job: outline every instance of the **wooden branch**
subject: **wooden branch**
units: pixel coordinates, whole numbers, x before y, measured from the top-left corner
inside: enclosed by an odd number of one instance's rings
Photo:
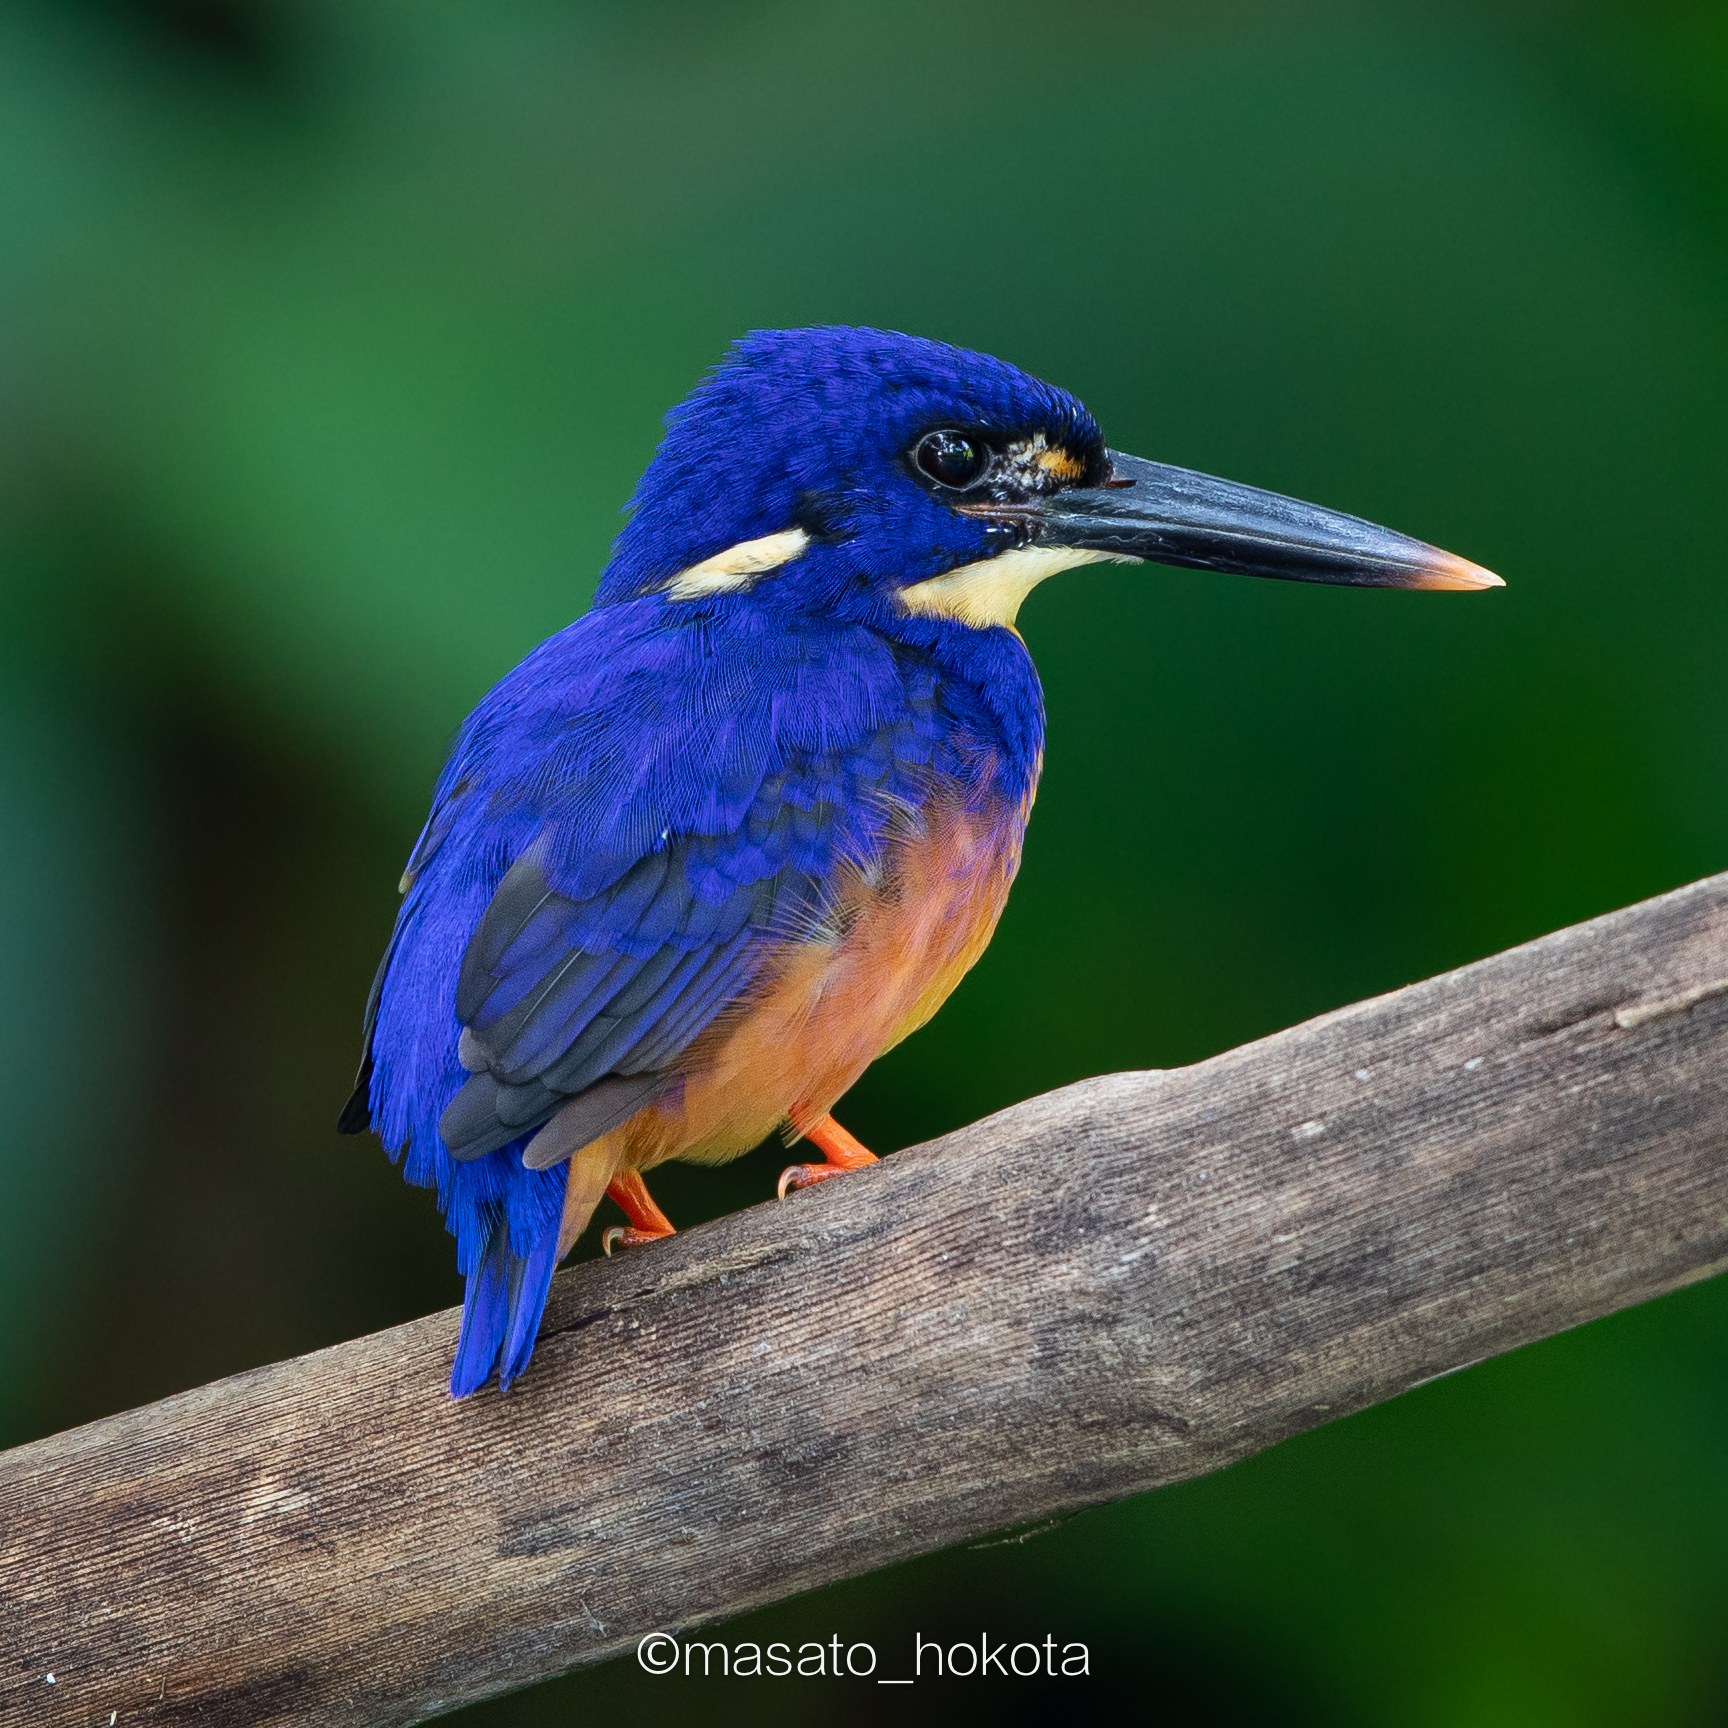
[[[443,1390],[456,1327],[453,1312],[238,1377],[0,1455],[0,1722],[399,1724],[627,1650],[649,1630],[690,1627],[986,1531],[1195,1476],[1449,1370],[1709,1275],[1728,1262],[1728,874],[1178,1071],[1118,1075],[1065,1088],[836,1182],[559,1278],[531,1371],[517,1389],[454,1405]]]

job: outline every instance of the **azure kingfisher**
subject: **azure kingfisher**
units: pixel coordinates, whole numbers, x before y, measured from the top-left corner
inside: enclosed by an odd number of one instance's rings
[[[1502,585],[1480,566],[1348,515],[1113,451],[1078,399],[999,360],[929,340],[861,328],[813,328],[747,334],[668,420],[664,439],[636,489],[591,610],[535,649],[483,699],[458,734],[402,879],[403,901],[365,1012],[363,1067],[339,1127],[375,1130],[412,1183],[435,1188],[467,1287],[450,1389],[459,1398],[526,1368],[554,1270],[609,1194],[631,1222],[604,1233],[607,1252],[672,1233],[643,1176],[666,1159],[727,1162],[778,1132],[823,1154],[782,1174],[780,1195],[874,1161],[830,1112],[872,1061],[929,1020],[988,944],[1016,872],[1043,756],[1043,693],[1015,617],[1035,584],[1096,561],[1142,562],[1367,587],[1470,590]]]

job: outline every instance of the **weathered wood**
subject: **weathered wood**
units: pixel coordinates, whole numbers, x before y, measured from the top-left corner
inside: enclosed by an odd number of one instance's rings
[[[1065,1088],[832,1184],[560,1277],[530,1375],[514,1391],[453,1405],[443,1388],[456,1325],[453,1312],[232,1379],[0,1455],[0,1722],[401,1723],[623,1651],[650,1629],[690,1626],[1005,1525],[1140,1491],[1206,1471],[1451,1369],[1706,1276],[1728,1263],[1728,874],[1178,1071],[1118,1075]]]

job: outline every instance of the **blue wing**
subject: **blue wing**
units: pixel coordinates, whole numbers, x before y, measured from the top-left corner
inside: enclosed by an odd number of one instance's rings
[[[470,1287],[455,1389],[479,1386],[502,1351],[504,1380],[524,1364],[548,1281],[568,1155],[652,1099],[677,1058],[714,1018],[747,993],[774,945],[819,931],[837,867],[878,857],[895,814],[922,803],[933,758],[952,731],[931,663],[859,628],[793,635],[738,613],[676,617],[656,599],[598,609],[543,645],[484,700],[461,733],[405,878],[406,897],[375,993],[363,1109],[412,1180],[437,1186]]]
[[[740,833],[719,838],[672,836],[630,866],[610,889],[580,901],[556,892],[549,879],[556,837],[543,835],[507,873],[467,949],[458,980],[455,1011],[464,1028],[458,1055],[471,1076],[440,1119],[440,1136],[457,1160],[480,1156],[557,1116],[555,1129],[535,1138],[524,1157],[530,1168],[556,1163],[642,1107],[660,1091],[664,1071],[721,1011],[747,994],[770,947],[818,928],[844,793],[861,798],[878,782],[855,770],[838,778],[829,763],[799,764],[762,787]],[[834,797],[815,795],[826,775]]]
[[[542,812],[542,824],[500,882],[464,952],[456,992],[460,1061],[470,1075],[439,1121],[440,1136],[456,1160],[480,1157],[558,1118],[526,1151],[529,1168],[552,1166],[653,1099],[669,1067],[716,1016],[748,994],[771,948],[821,929],[837,864],[875,856],[894,812],[914,799],[941,730],[934,673],[859,631],[816,645],[751,632],[717,646],[715,628],[672,627],[672,643],[658,636],[649,679],[625,677],[608,708],[617,725],[596,727],[590,712],[568,717],[583,737],[575,753],[536,726],[530,752],[552,744],[561,786]]]

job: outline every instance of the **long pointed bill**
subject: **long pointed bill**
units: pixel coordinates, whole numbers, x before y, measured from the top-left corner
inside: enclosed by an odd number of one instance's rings
[[[1466,560],[1358,518],[1225,480],[1111,451],[1112,478],[1103,487],[1064,491],[1025,505],[962,505],[967,514],[1017,522],[1029,530],[1035,545],[1092,550],[1103,555],[1264,577],[1335,584],[1419,589],[1472,590],[1504,586],[1501,577]]]

